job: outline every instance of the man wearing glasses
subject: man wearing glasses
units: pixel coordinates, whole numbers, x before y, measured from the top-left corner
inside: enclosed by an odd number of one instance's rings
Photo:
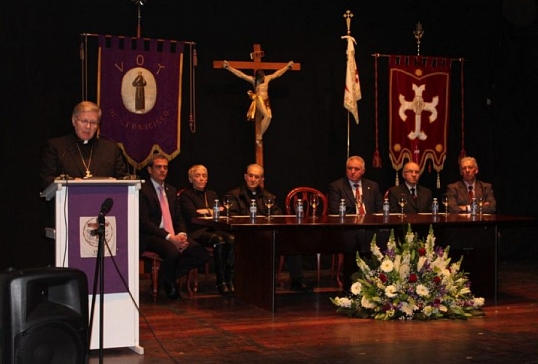
[[[97,177],[105,177],[122,178],[128,174],[122,154],[117,145],[110,141],[96,137],[101,118],[101,109],[94,102],[84,101],[76,105],[72,114],[72,124],[74,128],[74,133],[48,140],[43,156],[40,176],[43,189],[57,178],[66,179],[79,179]]]
[[[401,211],[399,203],[400,196],[404,196],[406,201],[403,210],[404,213],[424,213],[431,212],[432,197],[432,193],[430,189],[418,184],[420,176],[420,168],[418,164],[414,162],[408,162],[404,165],[402,175],[405,183],[390,188],[388,195],[390,206],[390,212],[397,213]]]

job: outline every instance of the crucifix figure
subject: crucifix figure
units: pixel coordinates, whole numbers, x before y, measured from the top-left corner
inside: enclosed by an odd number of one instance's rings
[[[250,55],[253,62],[243,62],[214,61],[214,68],[225,68],[238,77],[245,80],[253,85],[254,90],[247,92],[252,102],[247,114],[247,120],[255,120],[255,135],[256,163],[263,166],[263,135],[271,122],[272,116],[269,100],[268,90],[270,81],[282,75],[287,71],[291,69],[300,70],[300,65],[291,61],[286,64],[280,63],[261,62],[261,58],[265,55],[258,44],[254,44],[254,50]],[[249,76],[238,69],[254,69],[254,76]],[[275,72],[266,76],[263,70],[276,70]]]

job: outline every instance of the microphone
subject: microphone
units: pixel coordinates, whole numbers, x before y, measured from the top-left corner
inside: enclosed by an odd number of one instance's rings
[[[74,179],[73,177],[66,173],[65,174],[65,169],[64,160],[68,151],[71,149],[72,145],[76,143],[77,141],[76,139],[71,141],[70,142],[67,147],[63,152],[61,155],[59,162],[60,162],[61,171],[60,175],[55,179],[60,180],[70,180]]]
[[[109,213],[113,205],[113,199],[109,197],[110,198],[104,199],[106,200],[102,203],[101,208],[99,214],[100,215],[104,216]]]

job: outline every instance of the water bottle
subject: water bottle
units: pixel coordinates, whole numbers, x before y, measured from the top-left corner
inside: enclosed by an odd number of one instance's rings
[[[388,198],[385,198],[383,204],[383,215],[384,217],[388,217],[390,214],[390,206]]]
[[[302,199],[298,198],[296,204],[296,216],[299,220],[300,219],[304,217],[304,207]]]
[[[433,216],[437,216],[439,212],[439,205],[437,199],[438,198],[433,198],[432,207],[431,206],[432,214]]]
[[[220,216],[220,213],[219,200],[217,199],[214,200],[213,209],[213,219],[216,221],[218,221]]]
[[[472,201],[470,207],[470,212],[471,216],[477,216],[478,206],[476,198],[472,198]]]
[[[346,208],[345,199],[341,199],[340,201],[339,208],[339,216],[341,217],[345,217],[346,213]]]
[[[250,206],[250,218],[253,220],[255,220],[257,216],[257,208],[256,201],[255,199],[251,199]]]

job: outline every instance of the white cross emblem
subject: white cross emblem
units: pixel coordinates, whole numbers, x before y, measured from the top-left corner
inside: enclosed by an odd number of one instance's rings
[[[427,103],[423,101],[422,95],[426,85],[422,85],[418,88],[414,83],[412,87],[415,95],[411,102],[406,101],[404,96],[400,94],[399,97],[400,104],[399,113],[400,118],[405,122],[407,118],[405,111],[408,110],[412,110],[415,114],[415,130],[408,134],[409,139],[413,140],[418,137],[420,140],[424,140],[428,137],[421,129],[421,115],[423,111],[428,111],[432,114],[428,117],[430,123],[434,122],[437,118],[437,112],[436,107],[439,100],[438,96],[433,97],[431,102]]]

